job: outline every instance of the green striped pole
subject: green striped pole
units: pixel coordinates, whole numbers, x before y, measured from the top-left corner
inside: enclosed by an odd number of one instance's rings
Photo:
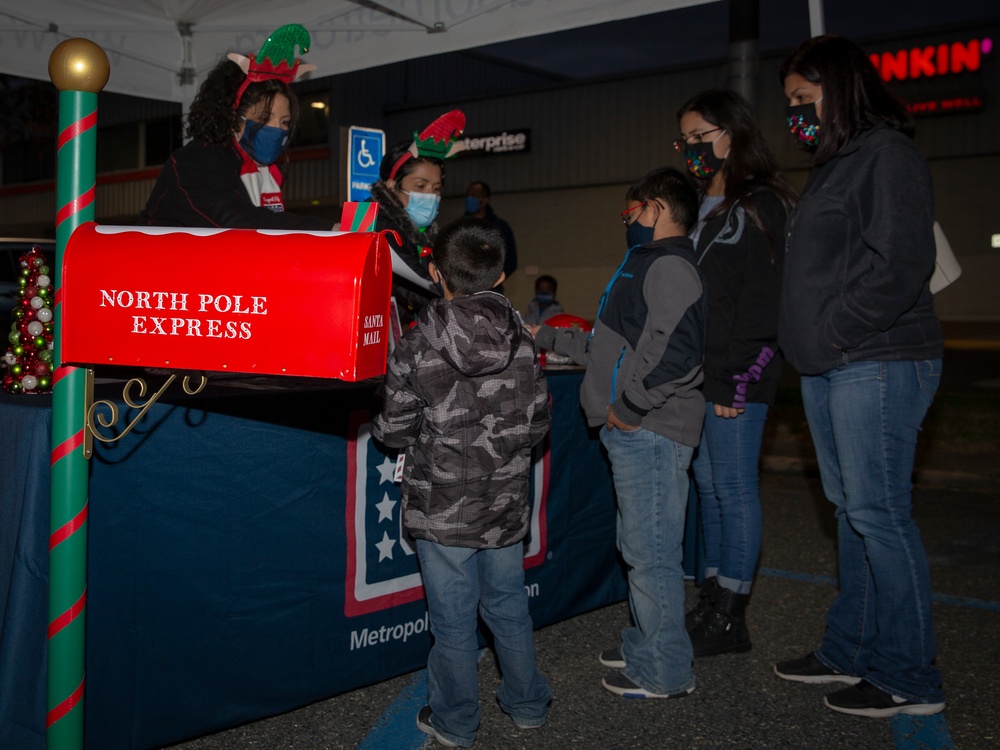
[[[59,91],[59,129],[57,159],[57,198],[54,320],[55,324],[51,472],[49,561],[49,604],[46,729],[48,750],[81,750],[84,746],[84,680],[88,489],[88,469],[83,450],[87,381],[85,369],[63,366],[61,359],[62,271],[63,255],[71,233],[82,223],[94,220],[97,94],[107,82],[110,70],[107,56],[99,46],[85,39],[68,39],[56,47],[49,59],[49,76]]]

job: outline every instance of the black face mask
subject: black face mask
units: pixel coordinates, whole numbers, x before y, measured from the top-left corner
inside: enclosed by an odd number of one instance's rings
[[[791,132],[797,139],[808,147],[812,148],[817,146],[819,141],[820,121],[816,111],[816,102],[786,107],[786,119]]]
[[[722,169],[725,160],[716,156],[714,152],[714,143],[705,142],[694,144],[684,144],[683,155],[688,169],[697,179],[709,179]]]
[[[648,227],[641,225],[637,219],[628,224],[626,231],[626,240],[628,248],[631,249],[636,246],[644,245],[653,241],[654,231],[654,227]]]

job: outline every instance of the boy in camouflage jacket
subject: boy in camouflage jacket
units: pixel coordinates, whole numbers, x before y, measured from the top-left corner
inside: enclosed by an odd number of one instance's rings
[[[497,702],[520,729],[544,726],[552,691],[535,665],[533,632],[524,585],[523,542],[529,523],[528,482],[532,447],[544,438],[550,423],[548,390],[536,356],[533,340],[506,298],[491,290],[503,281],[504,242],[497,231],[479,220],[462,220],[446,228],[436,240],[430,274],[445,292],[419,313],[416,326],[406,333],[393,352],[371,425],[373,436],[387,446],[406,449],[402,484],[403,524],[416,541],[434,641],[428,660],[428,704],[418,713],[417,726],[446,746],[471,746],[480,722],[477,668],[477,609],[493,634],[502,675]]]

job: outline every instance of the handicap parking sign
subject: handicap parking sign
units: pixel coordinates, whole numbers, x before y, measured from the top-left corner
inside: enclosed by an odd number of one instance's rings
[[[384,153],[385,143],[385,134],[383,130],[353,126],[349,127],[348,169],[348,201],[355,202],[370,200],[370,185],[379,179],[379,167]]]

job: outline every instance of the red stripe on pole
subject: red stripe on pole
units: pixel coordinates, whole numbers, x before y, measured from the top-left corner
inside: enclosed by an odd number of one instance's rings
[[[50,465],[53,465],[81,446],[84,440],[84,430],[81,429],[54,449],[52,451],[50,457]]]
[[[50,727],[61,719],[81,702],[84,692],[84,679],[80,683],[71,695],[48,712],[46,720],[46,728]]]
[[[60,149],[74,138],[79,137],[83,132],[97,125],[97,111],[95,110],[81,119],[69,125],[60,133],[57,143],[57,148]]]
[[[79,599],[66,611],[53,620],[48,627],[48,638],[51,639],[82,613],[86,605],[86,590],[84,590]]]
[[[78,368],[70,366],[61,366],[56,368],[53,374],[52,379],[53,386],[59,382],[64,378],[69,376]]]
[[[62,222],[78,213],[93,202],[96,188],[92,185],[84,194],[74,199],[58,210],[56,220],[56,226],[59,226]]]
[[[62,294],[62,288],[61,286],[55,290],[54,299],[54,306],[58,306],[61,302]]]
[[[50,535],[49,546],[50,551],[60,543],[68,538],[80,528],[87,519],[89,504],[83,506],[83,508],[75,517],[54,532]]]

